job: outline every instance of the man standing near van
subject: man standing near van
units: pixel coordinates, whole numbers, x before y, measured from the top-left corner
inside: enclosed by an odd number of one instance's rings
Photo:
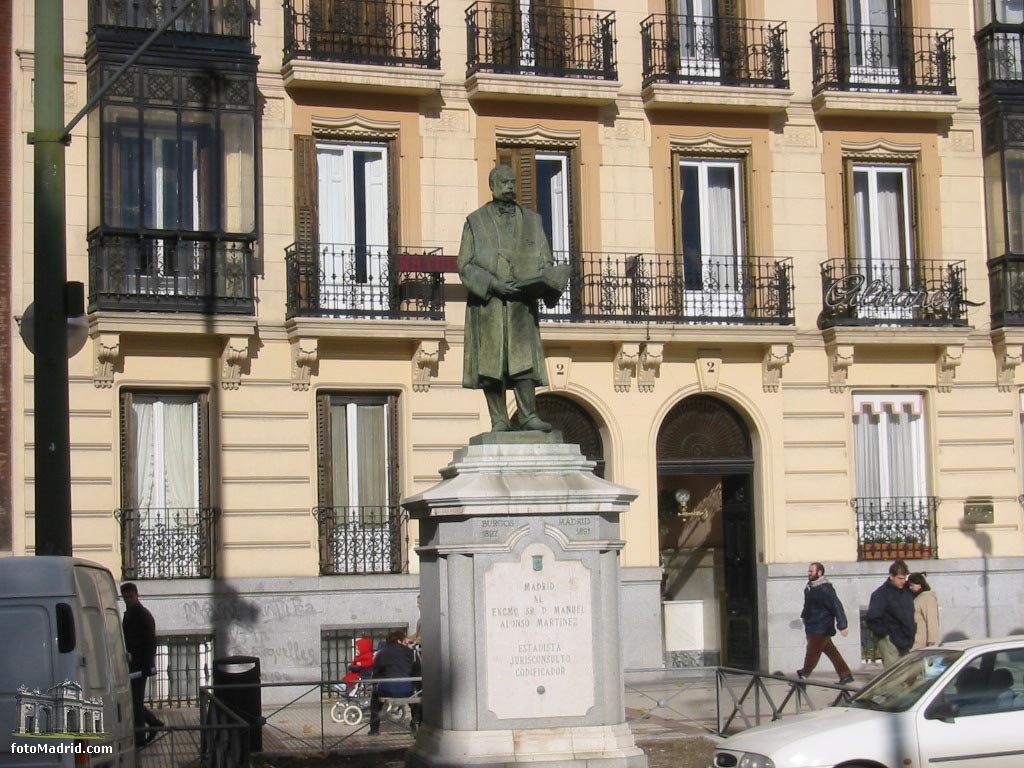
[[[136,585],[132,583],[126,583],[121,586],[121,593],[126,605],[122,623],[122,627],[126,646],[129,656],[129,667],[133,704],[133,713],[136,746],[141,747],[150,742],[155,736],[154,732],[144,733],[143,728],[163,726],[163,722],[145,707],[145,693],[147,677],[155,673],[156,642],[155,623],[151,613],[142,605]]]
[[[870,598],[866,621],[868,627],[876,637],[876,648],[881,658],[884,670],[889,668],[910,651],[915,639],[914,595],[910,590],[905,588],[909,572],[908,566],[902,559],[898,559],[889,567],[889,578],[873,592]]]

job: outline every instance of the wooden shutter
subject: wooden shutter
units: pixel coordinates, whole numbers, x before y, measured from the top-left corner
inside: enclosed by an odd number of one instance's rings
[[[330,507],[333,503],[333,476],[331,418],[331,397],[327,395],[318,395],[316,403],[317,459],[317,505],[321,507]]]
[[[132,414],[133,394],[123,390],[120,397],[120,471],[121,493],[120,497],[122,566],[122,577],[128,579],[136,577],[137,559],[132,543],[132,532],[138,524],[138,514],[135,496],[136,483],[135,478],[137,453],[132,425]]]
[[[211,483],[211,443],[210,397],[208,392],[200,392],[197,397],[197,421],[198,433],[197,440],[198,448],[199,502],[200,508],[209,508],[213,506]]]
[[[398,138],[392,138],[386,144],[388,186],[388,225],[389,247],[392,253],[399,247],[404,247],[408,245],[404,240],[401,228],[401,208],[400,163],[401,151]]]
[[[672,207],[672,225],[674,249],[677,256],[675,260],[676,269],[679,269],[681,274],[683,247],[683,224],[681,219],[682,197],[683,193],[680,181],[680,169],[679,164],[681,155],[677,152],[671,152],[670,176]]]
[[[330,395],[320,394],[316,400],[317,496],[318,544],[321,573],[334,573],[334,563],[330,545],[334,536],[334,523],[332,477],[332,445],[330,419],[331,399]]]
[[[842,209],[846,264],[849,270],[854,270],[856,262],[856,228],[854,224],[854,164],[851,159],[843,160],[842,183],[843,202]]]
[[[191,565],[196,568],[201,576],[210,578],[216,575],[217,529],[217,517],[212,498],[211,485],[211,428],[209,392],[202,392],[197,395],[197,442],[198,448],[199,502],[198,519],[200,523],[200,561]]]
[[[408,558],[408,552],[405,543],[407,539],[407,523],[405,515],[398,504],[401,497],[400,473],[402,465],[400,450],[399,429],[398,394],[389,394],[386,398],[388,425],[388,439],[387,450],[390,467],[389,473],[388,502],[394,508],[395,522],[391,529],[397,533],[391,545],[392,555],[391,569],[395,572],[405,572]]]
[[[499,147],[497,151],[497,165],[504,165],[510,167],[514,170],[516,178],[516,192],[517,202],[521,205],[535,211],[537,207],[536,180],[536,149],[529,147],[503,148]]]
[[[289,292],[300,308],[316,307],[318,303],[319,271],[319,261],[317,257],[319,230],[318,199],[318,182],[315,138],[310,135],[296,135],[294,142],[294,210],[295,246],[292,279],[296,281],[294,292]]]
[[[316,251],[318,236],[317,179],[316,147],[314,137],[310,135],[297,135],[294,142],[295,238],[297,243],[308,247],[312,253]]]

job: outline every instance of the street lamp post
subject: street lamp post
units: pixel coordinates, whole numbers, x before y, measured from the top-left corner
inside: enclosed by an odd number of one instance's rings
[[[65,199],[65,151],[63,67],[63,0],[35,0],[35,48],[34,125],[31,140],[34,150],[34,304],[35,308],[34,403],[35,555],[72,555],[69,401],[67,343]]]

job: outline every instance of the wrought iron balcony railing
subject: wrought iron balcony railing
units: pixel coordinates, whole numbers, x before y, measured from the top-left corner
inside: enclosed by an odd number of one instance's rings
[[[249,0],[192,0],[188,9],[174,22],[169,31],[189,35],[209,35],[250,39],[251,7]],[[177,11],[185,0],[90,0],[90,31],[103,27],[118,29],[154,30]]]
[[[407,571],[407,513],[397,505],[385,506],[365,506],[317,507],[312,511],[318,522],[320,558],[320,571],[323,575],[390,573],[402,573]]]
[[[928,559],[936,556],[935,537],[935,516],[939,501],[938,497],[922,496],[918,497],[859,497],[852,500],[856,516],[859,560]]]
[[[209,314],[255,314],[252,243],[191,234],[122,234],[94,233],[89,237],[90,310],[198,312]]]
[[[705,84],[778,88],[788,88],[787,40],[785,23],[760,20],[706,17],[687,17],[669,14],[650,16],[642,22],[641,33],[643,56],[643,84],[662,83]]]
[[[569,254],[556,254],[556,260],[571,266],[568,286],[555,308],[541,308],[541,318],[549,321],[698,323],[791,325],[794,321],[791,259],[751,256],[713,256],[681,257],[668,254],[616,254],[583,252],[570,258]]]
[[[830,24],[821,24],[811,32],[814,93],[826,90],[845,90],[900,93],[928,93],[955,94],[953,39],[952,31],[904,27],[895,29],[885,26]]]
[[[444,319],[444,272],[455,271],[455,259],[442,254],[441,249],[392,249],[385,246],[357,246],[345,244],[322,244],[318,246],[296,243],[286,249],[287,292],[286,317],[337,317],[399,319]]]
[[[988,266],[991,308],[991,325],[993,329],[1003,327],[1024,326],[1024,255],[1007,255],[989,261]]]
[[[523,14],[518,3],[475,2],[467,10],[467,77],[479,72],[573,78],[616,80],[617,74],[615,50],[615,21],[613,12],[556,7],[548,7]]]
[[[215,568],[215,527],[216,511],[211,508],[150,508],[121,508],[115,514],[120,522],[122,547],[122,570],[125,579],[212,578]]]
[[[440,69],[438,6],[437,0],[426,2],[391,0],[285,0],[284,60],[303,58],[326,61],[433,69]]]
[[[1024,78],[1024,25],[1003,25],[995,24],[987,27],[976,35],[979,65],[980,88],[998,90],[1002,88],[1019,89]]]
[[[873,259],[869,263],[854,265],[843,259],[835,259],[822,263],[823,310],[820,327],[881,325],[898,326],[966,326],[965,262],[961,261]]]

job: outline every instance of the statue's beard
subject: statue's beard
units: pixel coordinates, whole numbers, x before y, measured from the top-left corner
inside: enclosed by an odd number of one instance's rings
[[[516,193],[513,191],[505,193],[501,193],[496,196],[495,199],[502,202],[513,203],[516,201]]]

